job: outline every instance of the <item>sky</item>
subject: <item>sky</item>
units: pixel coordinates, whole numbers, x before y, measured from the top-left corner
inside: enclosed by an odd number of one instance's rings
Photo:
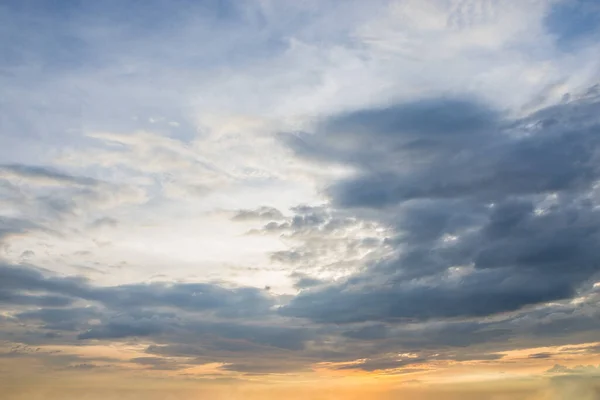
[[[600,1],[592,0],[5,0],[0,2],[0,379],[4,400],[30,400],[349,399],[600,400]]]

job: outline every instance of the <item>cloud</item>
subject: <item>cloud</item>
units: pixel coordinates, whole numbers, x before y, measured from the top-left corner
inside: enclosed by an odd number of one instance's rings
[[[74,302],[71,298],[58,295],[32,295],[22,294],[18,292],[7,290],[0,290],[0,303],[4,304],[13,305],[38,306],[57,307],[70,305]]]
[[[274,303],[263,290],[256,288],[234,288],[230,289],[212,284],[199,283],[193,284],[171,284],[161,283],[122,285],[111,287],[95,287],[83,278],[73,277],[46,276],[38,270],[22,266],[0,265],[0,276],[2,280],[0,288],[13,291],[23,291],[55,293],[74,298],[78,298],[98,302],[107,307],[117,309],[141,309],[149,307],[171,307],[194,312],[215,311],[217,316],[226,317],[247,316],[264,314]]]
[[[59,185],[70,184],[86,186],[92,186],[97,184],[98,182],[92,178],[78,177],[73,176],[50,169],[44,167],[18,164],[14,164],[10,165],[4,165],[0,166],[0,178],[29,182],[36,184],[47,185]]]
[[[233,218],[233,220],[239,221],[258,220],[275,220],[275,221],[284,219],[283,214],[278,210],[276,208],[263,206],[255,210],[241,210],[237,212]]]
[[[95,370],[99,368],[103,368],[104,367],[93,364],[85,363],[80,363],[82,364],[77,364],[69,366],[66,368],[69,370],[84,371]]]
[[[491,201],[514,195],[530,195],[585,188],[599,175],[592,161],[597,143],[593,130],[599,102],[597,98],[583,100],[542,110],[523,121],[502,120],[486,106],[474,101],[437,99],[400,105],[383,109],[361,111],[333,118],[325,123],[319,132],[298,138],[291,135],[290,144],[299,155],[346,163],[358,167],[358,176],[333,184],[328,191],[335,203],[344,207],[384,207],[414,199],[438,199],[473,198]],[[516,132],[500,127],[517,123]],[[528,134],[526,127],[533,125],[533,130],[544,134]]]
[[[554,355],[551,353],[536,353],[528,356],[528,358],[537,359],[545,359],[550,358]]]
[[[24,234],[28,232],[39,230],[43,231],[46,229],[38,225],[33,222],[26,219],[1,217],[0,220],[0,239],[5,239],[11,236]]]
[[[161,370],[169,370],[178,369],[178,365],[166,359],[158,357],[136,357],[138,358],[133,358],[128,361],[141,365],[151,367],[152,369]]]
[[[276,300],[264,290],[252,288],[228,288],[214,284],[142,284],[107,287],[94,286],[88,279],[55,276],[26,266],[5,266],[0,267],[1,289],[7,288],[18,295],[4,296],[1,302],[10,307],[35,305],[41,308],[15,312],[7,322],[4,333],[20,332],[19,326],[28,328],[30,339],[21,334],[21,340],[30,340],[39,344],[55,343],[58,335],[59,342],[69,343],[73,340],[87,341],[91,340],[110,341],[138,338],[170,344],[148,348],[150,353],[155,354],[190,357],[194,356],[203,363],[218,362],[223,358],[241,360],[249,354],[276,354],[283,351],[302,351],[307,341],[315,336],[313,330],[271,319],[271,310]],[[168,368],[178,368],[182,361],[169,364]],[[88,302],[86,307],[76,307],[75,303]],[[179,347],[188,342],[188,347]],[[60,303],[53,299],[65,300]]]
[[[270,364],[256,363],[248,364],[250,363],[240,363],[238,364],[228,364],[221,367],[222,370],[229,371],[241,372],[246,374],[255,375],[259,375],[273,373],[284,373],[292,371],[298,371],[300,366],[292,364],[291,366],[286,367],[285,363],[274,363]]]
[[[585,365],[580,365],[570,368],[556,363],[553,367],[546,371],[546,373],[553,374],[596,374],[600,373],[600,368],[592,365],[583,366]]]
[[[308,288],[320,285],[321,284],[325,283],[325,281],[305,275],[297,273],[293,274],[296,279],[296,282],[294,283],[294,287],[299,290]]]
[[[270,221],[260,228],[252,230],[248,233],[266,235],[277,235],[278,240],[286,245],[286,249],[270,253],[270,260],[291,272],[288,276],[294,281],[294,287],[298,290],[333,280],[357,270],[362,265],[370,260],[378,257],[387,250],[385,240],[387,233],[385,227],[367,218],[358,218],[350,213],[327,206],[314,206],[300,205],[290,209],[292,215],[281,221]]]
[[[310,365],[338,361],[340,370],[418,372],[417,363],[499,362],[503,351],[545,345],[592,342],[599,327],[597,282],[600,217],[598,205],[600,100],[597,69],[598,7],[591,1],[520,1],[518,5],[489,0],[363,1],[317,1],[201,2],[153,0],[123,7],[115,2],[81,2],[68,7],[30,2],[0,6],[0,30],[9,40],[0,41],[0,84],[5,88],[0,115],[0,252],[0,340],[5,342],[92,352],[96,347],[121,345],[147,353],[104,362],[152,372],[221,365],[219,375],[310,372]],[[40,357],[47,366],[85,370],[103,367],[101,360],[23,350],[9,354],[14,358]],[[87,278],[67,274],[74,271],[102,271]],[[534,353],[529,363],[540,362],[551,353]],[[251,235],[243,235],[248,224],[257,224]]]
[[[383,110],[368,110],[333,118],[308,139],[312,144],[308,148],[294,141],[291,145],[300,155],[353,164],[358,172],[348,179],[333,183],[328,191],[335,206],[364,212],[394,224],[396,236],[391,242],[397,251],[396,256],[376,262],[342,282],[302,292],[280,311],[285,315],[308,318],[320,322],[346,323],[350,322],[485,316],[519,309],[524,306],[573,297],[580,286],[597,273],[595,244],[600,227],[594,185],[599,176],[594,161],[598,155],[597,130],[600,125],[596,116],[600,105],[597,97],[584,96],[571,102],[541,110],[521,120],[502,119],[478,104],[444,100],[404,105]],[[374,147],[366,145],[374,136],[379,138]]]
[[[366,360],[362,362],[349,364],[337,367],[338,370],[353,370],[358,369],[369,372],[385,370],[396,370],[412,364],[418,364],[423,362],[425,360],[419,359],[410,359],[406,360],[398,359],[376,359],[374,360]],[[413,368],[408,369],[401,369],[402,373],[410,373],[423,371],[423,369]]]
[[[14,316],[21,321],[39,321],[45,324],[41,326],[44,329],[62,331],[75,331],[81,328],[81,324],[86,324],[89,320],[100,317],[102,314],[98,309],[93,307],[75,308],[52,308],[52,303],[45,303],[43,308],[36,310],[31,310],[19,313]]]

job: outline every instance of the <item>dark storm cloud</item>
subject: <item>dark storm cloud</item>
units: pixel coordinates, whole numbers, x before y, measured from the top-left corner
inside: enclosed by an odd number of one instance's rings
[[[510,120],[474,101],[443,99],[404,104],[383,109],[360,111],[332,118],[321,124],[314,135],[295,136],[289,143],[298,154],[325,162],[346,163],[357,169],[357,174],[340,182],[333,182],[328,191],[334,206],[375,217],[395,230],[396,236],[388,240],[397,255],[373,263],[367,268],[344,281],[304,291],[279,311],[284,315],[307,318],[319,322],[349,323],[367,321],[415,320],[462,317],[478,317],[520,309],[524,306],[574,297],[581,286],[599,272],[600,215],[595,185],[599,178],[600,122],[600,96],[591,91],[575,100],[544,109],[520,120]]]

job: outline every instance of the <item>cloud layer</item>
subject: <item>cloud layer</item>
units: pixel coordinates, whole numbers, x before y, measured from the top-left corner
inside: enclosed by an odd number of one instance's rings
[[[395,379],[387,392],[395,393],[401,383],[420,389],[458,377],[466,381],[493,379],[540,379],[549,387],[571,390],[561,379],[586,381],[585,397],[597,390],[586,382],[598,375],[598,362],[600,199],[600,85],[598,47],[600,8],[591,0],[525,0],[516,5],[494,0],[348,1],[342,8],[337,1],[150,1],[142,3],[76,2],[67,5],[35,1],[0,5],[0,85],[5,88],[0,106],[0,372],[7,382],[45,374],[170,379],[245,385],[331,380],[347,390],[345,378]],[[522,397],[541,393],[528,385]]]

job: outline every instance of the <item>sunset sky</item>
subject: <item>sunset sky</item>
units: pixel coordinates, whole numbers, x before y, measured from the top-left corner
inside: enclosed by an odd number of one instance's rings
[[[382,400],[600,400],[600,0],[0,0],[0,398],[4,400],[185,400],[199,399]]]

